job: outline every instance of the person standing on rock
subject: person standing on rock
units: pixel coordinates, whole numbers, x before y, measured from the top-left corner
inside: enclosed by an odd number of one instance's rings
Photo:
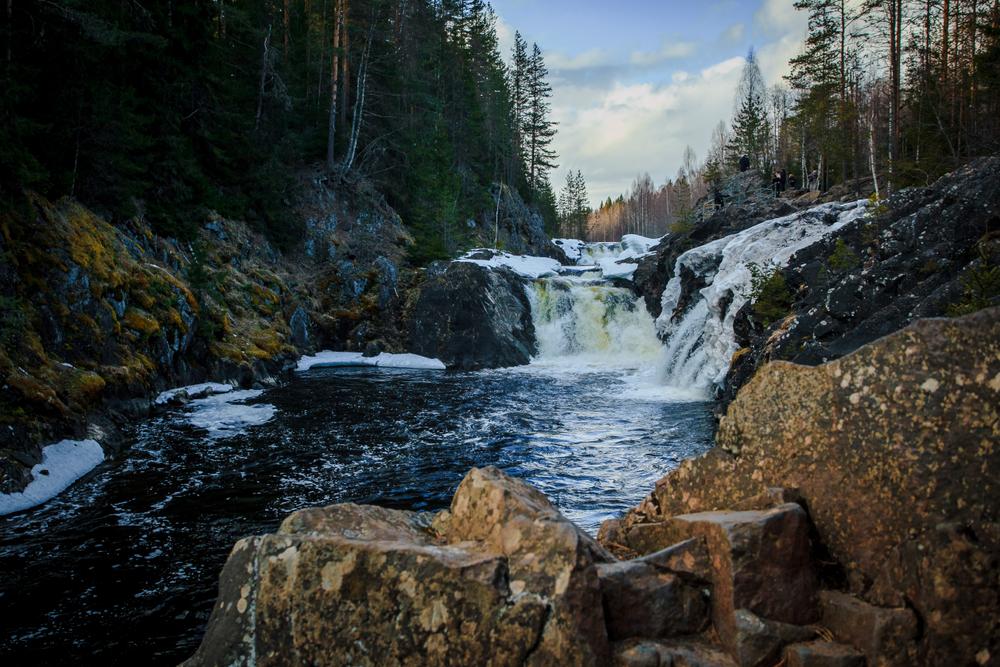
[[[741,173],[745,172],[749,169],[750,165],[750,158],[746,155],[742,155],[739,160],[739,169]]]

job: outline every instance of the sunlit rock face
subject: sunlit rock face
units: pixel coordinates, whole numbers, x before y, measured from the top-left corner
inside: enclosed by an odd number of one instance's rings
[[[614,558],[559,513],[541,492],[492,468],[472,469],[456,492],[450,510],[432,515],[348,504],[300,511],[287,518],[276,534],[240,540],[232,552],[220,579],[220,595],[202,646],[187,665],[256,664],[374,665],[399,664],[458,665],[605,664],[611,655],[601,605],[601,590],[596,565]]]
[[[641,552],[684,537],[671,529],[674,516],[733,507],[771,505],[791,499],[772,487],[795,487],[836,567],[824,573],[825,579],[876,606],[916,612],[923,635],[908,643],[865,641],[894,648],[884,664],[973,664],[978,656],[998,655],[993,628],[1000,614],[996,569],[1000,554],[1000,533],[995,515],[1000,463],[996,450],[1000,437],[1000,309],[993,308],[963,318],[921,320],[836,361],[813,368],[776,361],[763,367],[738,395],[721,422],[715,450],[687,462],[658,482],[651,496],[623,519],[602,527],[603,540]]]

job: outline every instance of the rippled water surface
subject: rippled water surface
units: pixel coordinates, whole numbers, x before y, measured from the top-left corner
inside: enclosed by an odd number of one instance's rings
[[[530,367],[526,370],[457,373],[356,369],[319,369],[300,375],[288,385],[246,398],[255,425],[204,430],[206,414],[179,409],[134,426],[131,447],[45,506],[0,519],[0,664],[176,664],[195,650],[215,596],[217,575],[234,541],[244,535],[272,531],[287,513],[303,507],[347,501],[429,511],[445,507],[462,476],[471,466],[496,465],[538,486],[569,516],[589,531],[641,499],[664,472],[710,446],[714,426],[709,403],[663,400],[667,390],[635,390],[626,371],[571,372],[564,369]]]

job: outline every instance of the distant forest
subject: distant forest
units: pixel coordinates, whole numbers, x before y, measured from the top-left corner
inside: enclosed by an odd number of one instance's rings
[[[629,193],[602,202],[596,211],[582,213],[571,205],[559,211],[566,224],[596,240],[617,240],[624,232],[660,236],[674,224],[687,225],[695,202],[735,172],[740,156],[749,156],[752,167],[769,180],[774,170],[786,169],[802,185],[815,173],[814,190],[845,183],[859,193],[874,191],[881,198],[902,187],[926,184],[974,157],[1000,153],[1000,0],[797,0],[794,8],[808,14],[808,32],[803,51],[790,61],[790,74],[779,84],[767,88],[753,52],[749,53],[734,99],[733,117],[715,128],[707,156],[700,162],[688,147],[678,173],[658,188],[648,174],[637,177]],[[562,202],[568,191],[585,189],[581,178],[563,192]]]
[[[160,234],[190,239],[210,210],[249,222],[281,247],[296,243],[302,231],[289,212],[295,169],[321,164],[331,181],[365,181],[386,197],[415,235],[416,262],[447,256],[461,246],[466,220],[490,208],[504,187],[536,206],[555,233],[555,199],[547,175],[555,165],[547,73],[539,46],[529,47],[519,35],[508,67],[498,48],[494,12],[481,0],[17,0],[5,2],[0,105],[0,194],[6,207],[22,204],[25,190],[55,197],[71,195],[115,221],[142,214]]]

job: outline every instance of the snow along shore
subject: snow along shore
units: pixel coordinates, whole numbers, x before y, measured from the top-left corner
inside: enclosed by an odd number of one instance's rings
[[[103,461],[105,457],[102,447],[93,439],[79,441],[65,440],[42,448],[43,461],[32,468],[31,472],[33,479],[23,491],[9,494],[0,494],[0,516],[30,508],[48,501],[60,493]]]
[[[300,357],[296,371],[306,371],[312,368],[335,367],[353,367],[366,366],[388,368],[434,370],[446,370],[445,364],[439,360],[409,353],[399,354],[383,353],[370,357],[364,357],[360,352],[322,351],[315,355]]]

